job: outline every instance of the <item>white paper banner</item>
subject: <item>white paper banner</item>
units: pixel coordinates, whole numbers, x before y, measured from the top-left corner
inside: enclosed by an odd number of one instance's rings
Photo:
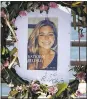
[[[18,28],[16,32],[18,40],[18,46],[17,44],[18,50],[18,54],[20,65],[20,67],[18,66],[15,67],[16,71],[20,77],[21,76],[24,79],[29,81],[32,80],[37,80],[41,81],[41,82],[46,84],[53,85],[57,83],[58,82],[63,82],[61,81],[68,82],[69,80],[69,73],[70,57],[70,40],[71,24],[71,14],[69,14],[63,11],[58,8],[50,8],[48,14],[45,13],[47,12],[40,13],[39,10],[38,10],[34,12],[30,12],[26,15],[28,16],[18,16],[16,20],[15,24],[17,27]],[[37,18],[46,18],[44,17],[53,18],[58,18],[57,25],[58,32],[58,36],[57,39],[58,37],[57,46],[58,44],[57,52],[58,56],[57,57],[57,69],[56,71],[48,70],[27,70],[27,49],[28,37],[29,33],[28,35],[28,30],[29,18],[36,18],[37,21]]]

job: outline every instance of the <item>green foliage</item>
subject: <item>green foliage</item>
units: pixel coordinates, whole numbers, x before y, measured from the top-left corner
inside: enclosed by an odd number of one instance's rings
[[[4,65],[6,61],[6,60],[10,61],[10,52],[8,48],[3,46],[1,49],[1,68],[4,68],[3,64]]]
[[[61,84],[61,83],[57,85],[58,87],[58,91],[56,95],[57,98],[66,88],[67,88],[68,84],[64,83]]]
[[[25,10],[30,12],[31,11],[35,11],[33,10],[39,9],[39,7],[43,4],[48,6],[48,3],[50,2],[46,1],[42,1],[38,2],[34,1],[10,1],[10,2],[9,6],[8,4],[6,8],[9,14],[10,14],[10,19],[9,17],[10,21],[12,18],[16,18],[19,13],[21,10]],[[55,2],[57,1],[53,1],[56,3],[66,7],[66,6],[70,8],[74,11],[75,11],[77,15],[84,16],[86,16],[87,14],[87,12],[86,14],[83,10],[84,6],[86,6],[87,2],[85,1],[81,2],[80,0],[80,2],[76,1],[78,2],[72,1],[74,2],[70,1],[72,2],[60,1]],[[1,5],[3,3],[2,1]],[[7,2],[9,1],[4,1]]]
[[[41,84],[40,87],[44,94],[45,93],[48,91],[47,86],[48,85]]]
[[[86,73],[87,71],[87,66],[86,65],[84,66],[72,66],[74,67],[69,70],[69,71],[73,70],[77,73],[76,74],[80,72],[82,72]]]
[[[17,48],[15,46],[10,52],[10,56],[12,56],[17,52]]]
[[[24,80],[16,73],[15,69],[11,68],[11,69],[6,68],[2,70],[1,74],[4,81],[8,84],[12,81],[12,82],[14,85],[14,86],[23,84],[27,84],[29,82]]]
[[[75,93],[78,88],[79,81],[76,79],[70,82],[69,83],[68,87],[69,89],[69,94]]]

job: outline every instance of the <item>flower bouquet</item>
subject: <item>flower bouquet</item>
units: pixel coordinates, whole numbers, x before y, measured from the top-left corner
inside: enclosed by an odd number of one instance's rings
[[[10,84],[9,88],[10,87],[11,87],[11,91],[9,92],[8,99],[11,98],[15,98],[15,99],[19,98],[26,99],[24,98],[31,99],[41,99],[39,98],[52,99],[50,98],[55,99],[53,98],[57,99],[63,92],[67,87],[67,85],[68,84],[64,83],[57,84],[53,86],[49,86],[45,84],[40,84],[40,82],[38,81],[33,81],[28,84],[24,85],[25,84],[18,85],[14,87],[13,84]]]

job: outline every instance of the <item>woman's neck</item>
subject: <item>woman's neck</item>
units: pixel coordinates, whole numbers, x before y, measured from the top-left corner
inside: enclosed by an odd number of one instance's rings
[[[45,49],[40,47],[39,49],[39,53],[42,57],[43,61],[42,65],[43,63],[42,68],[42,69],[46,68],[51,62],[53,59],[55,55],[55,52],[50,49]]]
[[[44,55],[51,54],[51,49],[46,49],[39,47],[39,53],[40,55]]]

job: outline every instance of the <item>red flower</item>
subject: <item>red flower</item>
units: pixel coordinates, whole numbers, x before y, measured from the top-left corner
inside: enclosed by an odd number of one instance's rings
[[[57,3],[54,2],[50,2],[49,5],[49,7],[53,8],[57,8],[58,7]]]
[[[44,11],[48,10],[48,6],[44,5],[41,5],[40,7],[40,11]]]
[[[76,74],[76,77],[81,80],[85,78],[85,73],[83,72],[79,72],[81,73]]]
[[[27,15],[26,11],[20,11],[19,14],[21,16],[26,16]]]

